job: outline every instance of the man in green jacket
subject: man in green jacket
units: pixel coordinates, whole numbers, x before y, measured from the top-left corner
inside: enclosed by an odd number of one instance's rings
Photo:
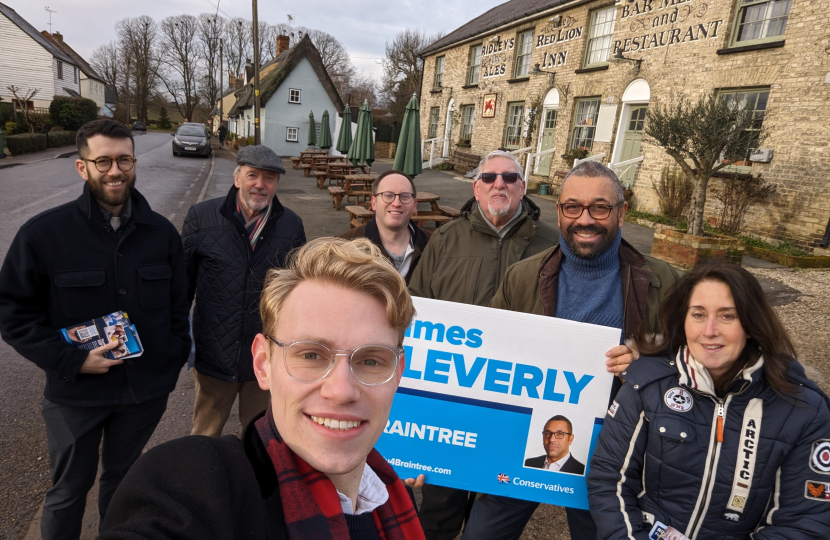
[[[474,197],[463,206],[461,218],[441,227],[433,233],[410,280],[409,288],[412,295],[429,298],[482,306],[488,305],[509,266],[521,260],[545,251],[557,243],[560,235],[559,230],[539,221],[540,209],[524,196],[525,182],[522,178],[522,169],[515,157],[507,152],[496,150],[485,156],[479,165],[474,183]],[[428,540],[453,540],[460,531],[472,496],[465,491],[426,484],[423,488],[423,501],[420,511],[421,521]]]
[[[512,266],[508,269],[499,289],[490,303],[491,307],[620,328],[625,339],[635,335],[643,322],[647,332],[656,332],[660,302],[676,279],[678,273],[666,263],[641,254],[621,237],[621,229],[627,207],[620,182],[612,170],[597,162],[586,162],[574,168],[563,180],[557,205],[562,237],[558,245]],[[539,503],[492,495],[488,495],[476,501],[462,540],[517,540]],[[571,539],[596,539],[596,527],[588,511],[566,508]],[[624,370],[635,358],[629,346],[622,344],[606,352],[608,372],[624,375]],[[612,398],[622,382],[615,377]]]

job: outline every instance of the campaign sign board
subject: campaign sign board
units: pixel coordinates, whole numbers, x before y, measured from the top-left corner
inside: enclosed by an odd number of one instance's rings
[[[585,476],[608,405],[614,376],[605,371],[606,351],[620,343],[620,330],[554,318],[414,297],[417,314],[404,340],[406,365],[386,427],[376,447],[403,479],[425,474],[427,483],[582,509],[588,509]],[[548,420],[557,415],[565,418],[572,424],[572,435],[543,435]],[[557,472],[544,468],[544,462],[567,449],[571,459],[554,461],[563,469]],[[549,425],[565,432],[567,424],[560,420]]]

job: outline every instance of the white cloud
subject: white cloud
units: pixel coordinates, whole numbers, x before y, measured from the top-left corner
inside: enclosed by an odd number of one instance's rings
[[[334,35],[349,51],[357,68],[380,79],[382,69],[375,59],[383,57],[385,41],[392,39],[397,32],[407,27],[413,27],[432,33],[439,31],[448,33],[505,0],[479,0],[475,2],[456,0],[387,1],[383,0],[353,0],[347,3],[333,0],[313,0],[293,4],[290,9],[295,25],[318,29]],[[217,0],[147,0],[129,2],[106,0],[48,0],[50,8],[57,12],[52,15],[53,29],[62,33],[67,43],[88,60],[95,48],[116,38],[114,26],[117,21],[127,17],[149,15],[158,20],[171,15],[208,13],[215,13]],[[3,0],[38,30],[48,30],[49,15],[41,4],[26,0]],[[260,0],[258,7],[260,20],[274,24],[287,22],[286,3]],[[219,0],[220,13],[232,17],[251,18],[251,1]]]

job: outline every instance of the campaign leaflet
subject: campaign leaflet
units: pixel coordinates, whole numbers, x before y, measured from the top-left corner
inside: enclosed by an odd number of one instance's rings
[[[582,509],[588,509],[585,475],[609,404],[613,375],[606,371],[606,351],[620,343],[621,330],[548,317],[414,297],[417,316],[406,332],[404,343],[406,366],[384,431],[376,446],[402,479],[425,474],[427,483]]]
[[[142,355],[144,351],[134,325],[132,325],[126,312],[118,311],[104,316],[62,329],[59,331],[64,340],[79,349],[86,350],[92,350],[114,341],[119,341],[120,345],[106,352],[105,356],[110,359],[124,359],[137,357]]]

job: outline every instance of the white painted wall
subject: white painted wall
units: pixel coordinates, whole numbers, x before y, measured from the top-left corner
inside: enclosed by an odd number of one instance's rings
[[[6,87],[12,85],[27,89],[40,88],[39,92],[33,101],[40,101],[51,102],[55,94],[53,56],[44,48],[4,15],[0,14],[0,72],[0,96],[14,98]]]
[[[62,74],[63,78],[58,78],[58,63],[62,62],[53,56],[54,96],[72,96],[65,89],[69,88],[81,94],[80,81],[80,71],[77,66],[63,61]]]
[[[105,107],[105,86],[102,81],[95,79],[89,78],[85,73],[81,72],[80,90],[81,96],[95,101],[99,115],[103,114]]]

